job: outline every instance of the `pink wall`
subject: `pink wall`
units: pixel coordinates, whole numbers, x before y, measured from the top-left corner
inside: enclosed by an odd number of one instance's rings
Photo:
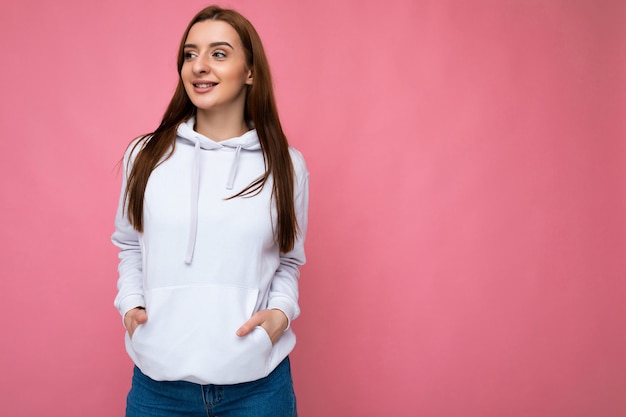
[[[312,177],[308,263],[302,274],[302,317],[294,323],[300,340],[292,360],[301,416],[617,417],[626,415],[626,131],[624,121],[626,94],[626,3],[618,0],[442,1],[230,1],[223,4],[239,8],[257,25],[271,57],[284,125],[293,143],[306,154]],[[174,50],[187,20],[206,2],[152,0],[92,2],[31,0],[0,5],[2,151],[0,157],[2,226],[0,388],[2,416],[105,417],[121,416],[132,367],[123,350],[121,322],[111,303],[115,294],[116,253],[109,241],[119,185],[115,165],[129,139],[154,127],[174,86]]]

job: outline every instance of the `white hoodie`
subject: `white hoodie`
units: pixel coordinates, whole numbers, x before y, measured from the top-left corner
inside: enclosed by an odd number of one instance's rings
[[[298,295],[299,266],[305,263],[304,236],[307,228],[308,174],[302,154],[290,147],[295,176],[294,198],[296,218],[301,232],[292,251],[282,255],[274,239],[275,208],[271,200],[272,181],[271,177],[258,195],[226,200],[265,173],[265,166],[256,131],[252,130],[239,137],[216,142],[194,131],[194,119],[179,125],[174,154],[152,172],[147,185],[144,202],[144,233],[137,233],[129,223],[120,198],[112,241],[120,250],[118,290],[115,305],[123,317],[130,310],[139,306],[146,307],[148,321],[135,330],[132,341],[126,333],[126,348],[129,355],[143,373],[155,380],[182,380],[202,384],[231,384],[251,381],[267,376],[294,348],[295,336],[290,326],[273,346],[264,328],[257,327],[247,336],[239,337],[234,332],[256,312],[268,308],[281,309],[290,321],[299,316]],[[135,154],[126,153],[122,190],[123,194]]]

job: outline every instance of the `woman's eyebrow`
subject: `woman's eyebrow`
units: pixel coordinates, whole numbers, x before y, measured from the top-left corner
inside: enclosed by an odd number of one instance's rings
[[[225,41],[219,41],[217,42],[213,42],[208,45],[211,47],[223,46],[227,46],[230,48],[234,50],[233,46],[229,43]],[[185,43],[184,48],[188,48],[197,49],[198,47],[197,45],[193,44],[186,44]]]

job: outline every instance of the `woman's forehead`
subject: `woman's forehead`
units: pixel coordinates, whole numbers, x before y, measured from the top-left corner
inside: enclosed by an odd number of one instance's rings
[[[219,42],[227,42],[234,47],[241,44],[241,40],[237,32],[231,25],[226,22],[218,20],[205,20],[194,24],[190,29],[185,43],[191,43],[199,45],[209,44]]]

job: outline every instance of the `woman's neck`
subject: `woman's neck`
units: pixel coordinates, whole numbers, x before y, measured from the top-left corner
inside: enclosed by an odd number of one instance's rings
[[[243,117],[243,113],[235,116],[226,114],[217,114],[214,112],[208,112],[198,109],[195,122],[194,130],[217,142],[240,136],[249,130]]]

